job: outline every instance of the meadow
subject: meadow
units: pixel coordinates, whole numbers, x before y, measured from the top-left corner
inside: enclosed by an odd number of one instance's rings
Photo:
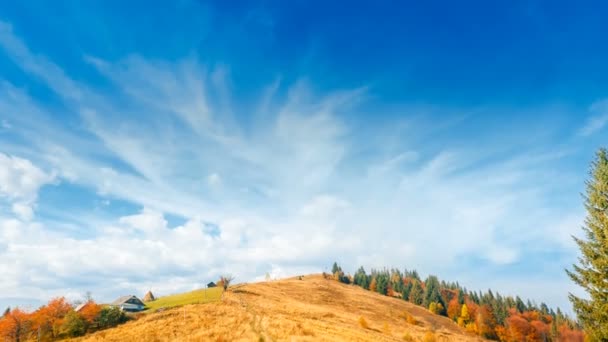
[[[203,304],[218,301],[221,299],[222,289],[218,287],[214,287],[212,288],[196,290],[189,292],[171,295],[160,297],[153,301],[146,303],[147,310],[145,312],[149,313],[156,312],[157,310],[162,308],[167,309],[178,307],[190,304]]]
[[[224,294],[224,298],[219,300],[221,289],[209,289],[210,293],[199,291],[161,298],[151,306],[149,314],[144,314],[126,324],[79,338],[75,341],[286,341],[443,341],[482,341],[479,337],[468,333],[449,318],[433,314],[428,310],[398,298],[386,296],[354,286],[327,279],[318,274],[288,279],[233,286]],[[205,301],[204,295],[209,295],[206,304],[186,304]],[[152,309],[161,307],[169,308],[158,312]]]

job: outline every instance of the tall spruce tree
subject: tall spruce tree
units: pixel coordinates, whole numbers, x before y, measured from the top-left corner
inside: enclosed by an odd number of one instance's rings
[[[409,301],[414,304],[418,305],[422,305],[423,303],[424,297],[424,293],[421,285],[419,281],[415,280],[412,286],[409,296]]]
[[[355,284],[365,289],[369,289],[369,279],[362,265],[357,271],[354,276],[354,284]]]
[[[430,303],[437,303],[442,305],[442,309],[435,313],[441,314],[445,314],[445,309],[447,306],[441,295],[440,290],[440,283],[437,277],[430,275],[425,281],[425,287],[423,295],[423,306],[429,309]]]
[[[597,152],[595,160],[592,162],[590,174],[591,178],[587,181],[586,186],[585,206],[587,214],[583,229],[585,237],[581,238],[573,237],[579,247],[581,254],[578,265],[573,265],[573,270],[566,270],[571,279],[588,293],[588,299],[569,294],[575,312],[591,340],[608,341],[608,151],[603,148]]]

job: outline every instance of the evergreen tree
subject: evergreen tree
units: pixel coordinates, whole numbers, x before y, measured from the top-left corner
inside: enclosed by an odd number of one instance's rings
[[[573,265],[573,270],[566,271],[572,280],[588,293],[590,299],[584,299],[571,294],[569,296],[575,311],[587,334],[593,340],[604,341],[608,340],[608,151],[602,147],[597,153],[595,159],[592,163],[590,175],[591,179],[587,181],[586,186],[585,204],[587,215],[583,229],[586,238],[574,238],[582,254],[577,265]]]
[[[395,269],[391,270],[391,284],[392,288],[395,292],[402,293],[403,291],[404,285],[403,280],[403,276],[399,270],[398,269]]]
[[[357,271],[354,276],[354,284],[359,286],[365,289],[369,289],[369,279],[363,267],[361,266]]]
[[[443,308],[447,307],[440,293],[440,283],[437,277],[432,275],[427,277],[425,284],[423,304],[424,307],[429,307],[431,303],[436,303],[441,304]],[[435,312],[438,314],[445,314],[444,310]]]
[[[409,300],[410,293],[413,286],[413,285],[412,281],[408,281],[407,284],[404,285],[402,293],[402,296],[404,300]]]
[[[381,294],[386,295],[388,291],[387,292],[389,285],[390,277],[388,271],[384,270],[384,271],[378,273],[376,277],[376,291]]]
[[[526,311],[526,307],[522,299],[518,296],[516,296],[515,302],[515,306],[516,308],[519,313],[524,313],[522,312]]]
[[[540,307],[540,312],[545,315],[549,314],[549,309],[547,305],[543,302],[541,302]]]
[[[499,325],[503,325],[508,315],[507,305],[500,294],[497,294],[495,300],[491,305],[493,314],[496,319],[496,321]]]
[[[422,305],[424,298],[424,293],[419,281],[414,281],[410,292],[409,299],[410,302],[417,305]]]
[[[465,303],[465,291],[467,290],[462,289],[458,291],[458,303],[461,305]]]
[[[338,265],[337,262],[334,262],[333,264],[331,273],[333,274],[337,274],[335,273],[341,271],[341,269]]]

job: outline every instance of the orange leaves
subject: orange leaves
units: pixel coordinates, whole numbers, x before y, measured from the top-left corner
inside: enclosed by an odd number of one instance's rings
[[[26,340],[32,328],[32,315],[17,308],[15,308],[6,314],[4,317],[0,318],[0,337],[4,340],[12,340],[17,341],[22,340]]]
[[[507,318],[508,331],[510,339],[517,340],[525,341],[530,332],[531,327],[528,321],[522,317],[518,313]]]
[[[562,324],[558,329],[559,335],[558,342],[581,342],[585,341],[585,337],[583,332],[579,330],[575,330],[571,328],[566,324]]]
[[[376,277],[373,277],[369,288],[371,290],[369,291],[376,292],[377,288],[377,282]]]
[[[10,311],[4,316],[0,318],[0,341],[25,341],[34,338],[40,337],[44,340],[55,340],[66,336],[65,322],[68,315],[80,317],[86,321],[81,329],[83,334],[98,317],[102,307],[91,300],[78,312],[75,312],[71,305],[62,296],[51,300],[45,305],[30,313],[24,311],[17,308]]]
[[[460,305],[458,302],[458,298],[456,297],[451,300],[450,300],[448,304],[447,313],[448,317],[452,319],[453,320],[457,320],[460,314],[460,309],[461,311]]]
[[[495,329],[496,327],[496,321],[490,307],[486,305],[483,305],[478,308],[475,321],[477,328],[477,333],[482,336],[486,338],[494,338],[496,335]]]
[[[59,335],[61,326],[63,323],[63,319],[72,309],[71,305],[66,301],[64,297],[60,297],[51,300],[48,304],[40,308],[34,312],[35,329],[40,329],[51,334],[52,338]]]
[[[92,323],[99,314],[101,310],[102,307],[93,301],[92,300],[87,302],[83,308],[79,311],[79,313],[87,322]]]
[[[550,335],[550,324],[545,322],[546,318],[537,311],[526,311],[522,313],[512,310],[509,317],[507,318],[508,336],[511,340],[540,341],[544,341],[548,339]]]

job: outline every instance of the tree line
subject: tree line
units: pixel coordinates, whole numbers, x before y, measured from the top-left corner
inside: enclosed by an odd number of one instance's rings
[[[352,284],[383,295],[395,297],[426,308],[433,313],[448,317],[468,332],[477,334],[488,339],[507,342],[516,341],[584,341],[584,335],[578,322],[565,314],[559,309],[550,308],[544,303],[537,304],[529,300],[525,301],[518,296],[504,296],[489,290],[485,292],[468,290],[457,282],[446,282],[431,274],[423,281],[416,270],[402,272],[397,269],[373,269],[368,274],[362,266],[352,275],[347,275],[338,264],[333,263],[332,274],[327,276],[346,284]]]

